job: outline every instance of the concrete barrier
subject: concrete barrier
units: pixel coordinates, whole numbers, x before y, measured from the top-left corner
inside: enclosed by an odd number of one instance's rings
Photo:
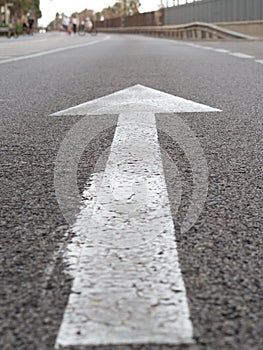
[[[196,22],[187,24],[174,26],[159,26],[129,27],[107,28],[99,28],[99,31],[104,32],[110,33],[133,34],[138,34],[151,36],[156,37],[172,38],[177,39],[201,40],[236,39],[250,40],[254,40],[257,38],[241,33],[240,33],[227,29],[208,23]]]
[[[216,23],[216,25],[224,29],[230,30],[252,36],[256,37],[263,38],[263,20],[260,20],[256,21],[251,21],[231,22],[224,22]]]

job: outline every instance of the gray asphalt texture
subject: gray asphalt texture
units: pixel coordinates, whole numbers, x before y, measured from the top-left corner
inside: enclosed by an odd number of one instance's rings
[[[184,234],[180,234],[178,222],[181,222],[190,198],[192,181],[190,165],[177,144],[161,131],[162,124],[173,128],[173,119],[171,115],[158,115],[159,138],[161,146],[176,164],[184,179],[184,196],[179,214],[173,213],[180,261],[187,292],[196,343],[195,347],[158,346],[154,345],[103,347],[95,349],[123,350],[136,349],[149,350],[166,349],[215,350],[220,349],[259,350],[263,349],[262,236],[262,166],[263,66],[253,61],[191,47],[179,42],[135,36],[111,35],[111,39],[97,45],[7,64],[0,65],[0,88],[1,198],[1,247],[0,316],[1,328],[0,349],[5,350],[53,349],[57,332],[61,322],[72,280],[67,274],[62,258],[63,249],[71,235],[65,236],[68,226],[61,213],[56,200],[53,181],[54,164],[59,147],[67,132],[81,117],[50,117],[49,114],[108,94],[136,84],[140,84],[217,108],[222,109],[221,113],[182,114],[181,116],[195,133],[204,151],[209,169],[209,193],[203,212],[192,229]],[[78,183],[81,192],[101,153],[110,146],[114,133],[114,128],[105,126],[105,131],[89,144],[80,162]],[[236,42],[208,44],[236,52],[252,53],[263,60],[263,42]],[[173,212],[173,173],[165,167],[166,179]],[[91,128],[97,127],[93,117]],[[72,347],[73,350],[86,348]]]

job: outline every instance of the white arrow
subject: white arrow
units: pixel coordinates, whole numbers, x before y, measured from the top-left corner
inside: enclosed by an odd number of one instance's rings
[[[71,115],[88,115],[117,114],[131,112],[143,112],[143,111],[155,113],[172,113],[215,112],[220,112],[221,110],[217,109],[172,95],[154,89],[139,85],[135,85],[135,86],[116,92],[107,96],[102,97],[59,112],[52,114],[52,116]]]
[[[98,174],[85,194],[87,200],[73,226],[76,237],[69,246],[69,260],[74,278],[73,286],[56,342],[57,349],[61,346],[145,343],[165,343],[176,344],[193,343],[192,328],[184,284],[181,274],[175,240],[175,235],[166,186],[156,126],[155,113],[205,112],[215,112],[220,110],[137,85],[102,98],[53,114],[54,116],[71,115],[95,115],[118,114],[119,118],[106,167],[102,177],[97,181]],[[72,223],[72,211],[66,203],[70,193],[70,202],[78,199],[76,180],[76,170],[80,154],[87,144],[86,129],[89,124],[89,117],[85,117],[71,130],[61,147],[57,159],[55,178],[56,195],[63,213],[69,222]],[[185,152],[192,166],[193,172],[193,185],[198,189],[193,191],[195,203],[190,208],[184,230],[189,229],[198,217],[207,192],[207,170],[202,151],[192,132],[176,115],[178,119],[178,130],[173,134]],[[70,183],[65,194],[63,190],[64,183]]]

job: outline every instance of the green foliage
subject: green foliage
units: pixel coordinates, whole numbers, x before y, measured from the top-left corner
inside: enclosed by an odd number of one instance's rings
[[[34,0],[34,3],[36,11],[36,16],[38,19],[42,17],[42,14],[40,8],[40,0]]]
[[[30,9],[31,1],[29,0],[14,0],[12,1],[14,5],[13,9],[15,10],[19,10],[24,12],[29,10]]]
[[[16,26],[16,33],[18,34],[22,34],[23,33],[23,29],[22,25],[18,24]]]

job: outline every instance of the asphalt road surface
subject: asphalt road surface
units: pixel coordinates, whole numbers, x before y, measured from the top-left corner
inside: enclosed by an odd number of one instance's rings
[[[65,253],[76,236],[59,206],[55,190],[54,175],[57,158],[65,137],[82,120],[83,116],[68,113],[55,116],[50,114],[138,85],[130,114],[141,104],[149,88],[214,108],[214,111],[179,110],[185,136],[173,139],[173,131],[178,129],[178,114],[161,108],[156,111],[156,126],[158,134],[157,154],[161,148],[166,183],[177,248],[172,243],[170,248],[164,244],[162,254],[170,250],[172,255],[161,268],[169,285],[177,264],[176,249],[180,263],[178,278],[182,277],[185,288],[186,307],[193,329],[192,340],[187,344],[169,341],[177,315],[172,315],[169,321],[170,333],[160,341],[137,341],[110,345],[111,333],[108,334],[109,343],[91,345],[72,345],[61,349],[121,349],[258,350],[263,349],[262,236],[262,140],[263,102],[263,41],[187,42],[128,35],[107,35],[72,37],[60,34],[48,34],[9,40],[1,38],[0,45],[1,199],[1,253],[0,312],[1,327],[0,350],[54,349],[70,295],[81,293],[73,290],[74,274],[68,272],[69,260],[65,260]],[[92,175],[111,172],[106,164],[111,163],[110,146],[117,159],[119,154],[114,151],[115,133],[119,111],[113,108],[99,117],[91,114],[86,125],[87,144],[80,158],[77,170],[78,193],[83,193]],[[179,229],[189,208],[194,191],[195,176],[193,164],[199,161],[187,156],[200,148],[207,167],[207,197],[196,220],[187,231]],[[99,283],[97,254],[92,253],[95,284]],[[109,313],[104,315],[106,327],[117,314],[112,308]],[[150,109],[149,105],[144,112],[144,122],[147,128]],[[148,251],[140,247],[139,256],[152,258]],[[148,289],[149,298],[155,295],[155,287]],[[123,275],[121,285],[125,290],[127,281]],[[144,140],[143,136],[135,148],[137,152]],[[68,327],[74,329],[73,320],[68,322]],[[181,192],[177,190],[179,177],[181,182]],[[189,134],[194,142],[186,143]],[[120,142],[125,145],[127,133]],[[146,317],[138,327],[149,321]],[[154,260],[156,270],[160,260]],[[134,317],[142,313],[139,307]],[[186,331],[182,322],[181,334]],[[94,319],[100,313],[96,308]],[[149,96],[153,104],[156,97]],[[147,232],[158,226],[153,224]],[[144,282],[143,271],[139,278]],[[178,203],[178,192],[182,202]],[[72,200],[68,193],[67,202]],[[96,234],[102,231],[96,227]],[[159,216],[168,217],[167,213]]]

